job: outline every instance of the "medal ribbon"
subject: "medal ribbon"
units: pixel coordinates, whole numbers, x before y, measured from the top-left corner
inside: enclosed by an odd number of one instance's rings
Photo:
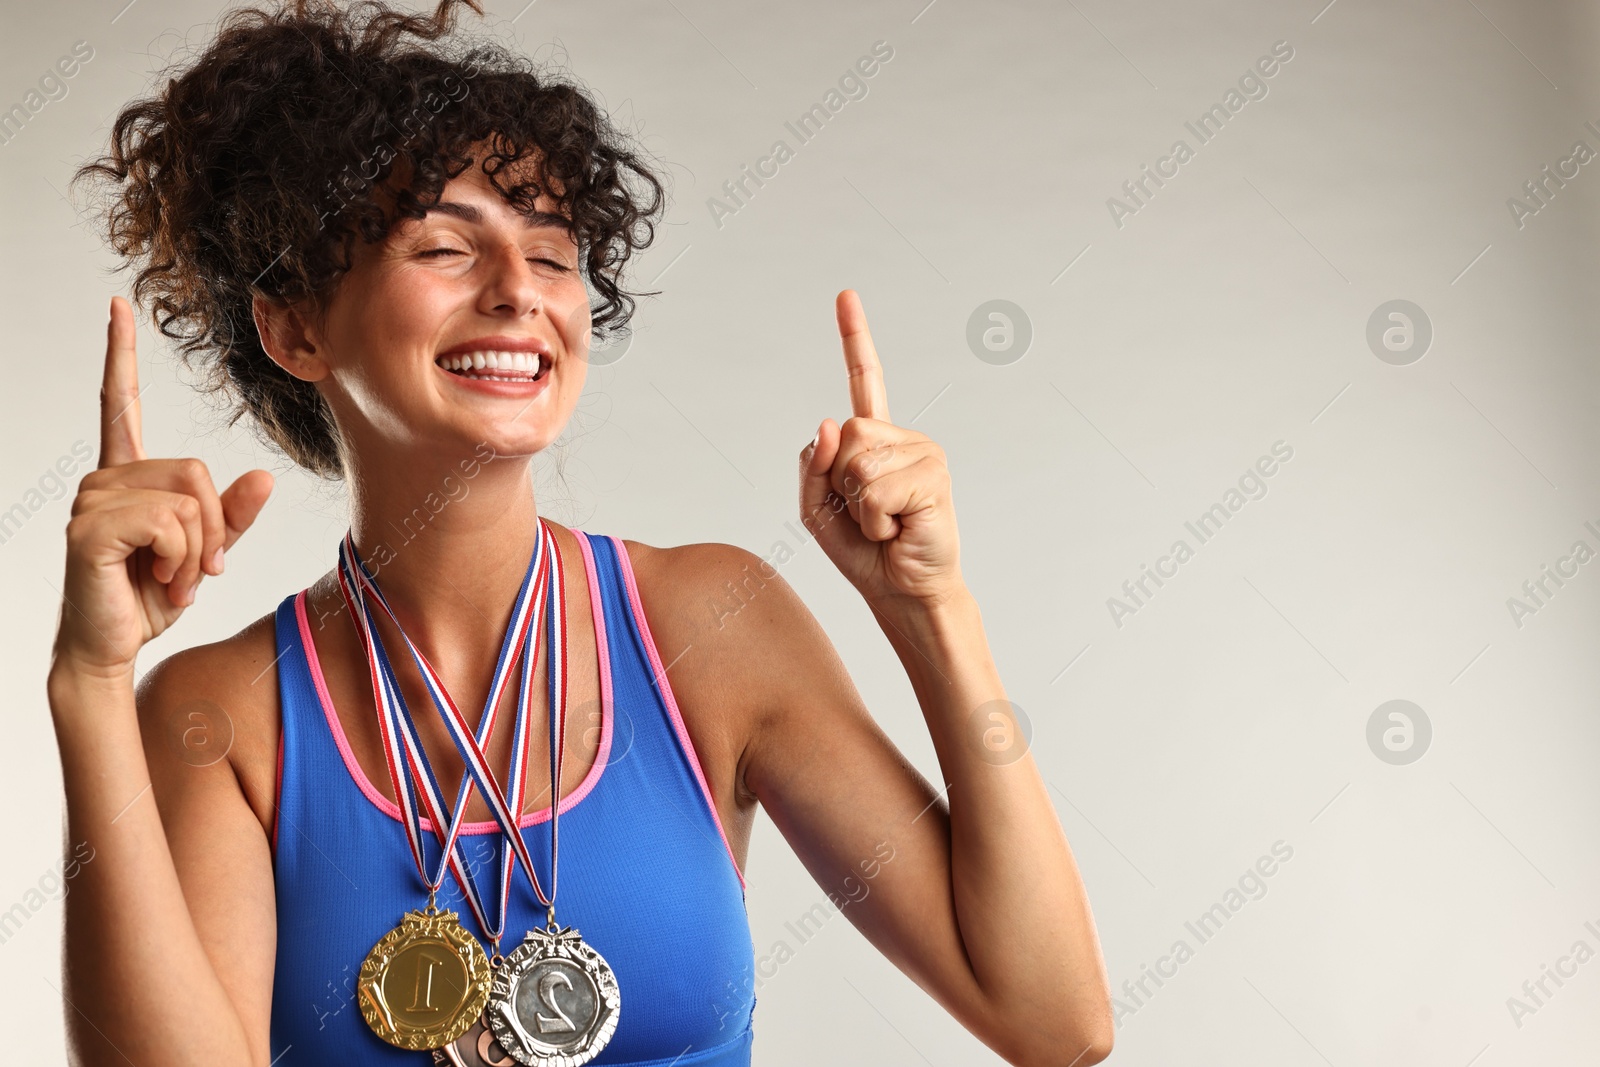
[[[549,749],[551,772],[551,836],[550,894],[545,896],[531,865],[528,870],[536,896],[546,906],[549,921],[553,923],[556,888],[558,846],[559,785],[565,754],[564,740],[568,701],[567,664],[568,615],[564,581],[556,580],[549,597],[546,615],[549,655]],[[549,540],[555,576],[563,575],[562,552],[552,535]],[[509,881],[509,867],[503,871],[505,881]]]
[[[541,531],[553,563],[547,558],[539,576],[541,586],[536,614],[543,607],[549,638],[549,708],[559,710],[549,716],[552,772],[552,839],[551,894],[546,898],[531,863],[524,863],[536,896],[552,916],[555,890],[556,828],[558,786],[564,753],[564,733],[566,709],[566,684],[567,614],[561,550],[555,537],[541,517]],[[526,791],[526,775],[522,773],[527,753],[527,708],[532,699],[536,654],[531,654],[523,660],[523,676],[513,742],[511,792],[507,799],[510,810],[521,812]],[[508,910],[513,854],[500,842],[500,923],[489,933],[497,946],[501,936]],[[520,827],[514,838],[521,844]],[[538,639],[536,635],[531,647],[536,650]]]
[[[350,539],[341,549],[341,588],[351,609],[368,656],[385,744],[386,760],[404,816],[409,842],[420,873],[431,894],[439,888],[447,861],[481,925],[488,927],[469,866],[461,862],[454,846],[473,779],[464,773],[451,819],[446,822],[435,778],[378,635],[364,589],[373,589],[370,576],[350,564],[356,557]],[[541,586],[529,581],[540,558],[537,548],[518,598],[479,731],[486,744],[510,670],[529,630],[528,621],[538,615],[528,611],[528,594]],[[417,812],[417,797],[412,778],[422,785],[422,800],[443,847],[437,874],[430,878]],[[408,765],[412,774],[403,773]]]
[[[518,594],[476,737],[445,689],[436,671],[411,641],[356,552],[350,535],[341,543],[338,579],[367,655],[383,737],[386,761],[404,817],[403,822],[417,868],[432,895],[441,883],[448,863],[481,927],[496,939],[504,922],[511,855],[501,840],[503,890],[499,922],[491,926],[480,899],[470,867],[461,861],[456,843],[472,786],[481,788],[502,828],[510,824],[514,852],[532,872],[531,861],[510,810],[519,810],[526,746],[526,718],[539,637],[531,624],[539,617],[549,585],[549,556],[543,547],[554,543],[542,521],[535,551]],[[466,768],[450,818],[443,819],[443,804],[434,775],[376,628],[370,605],[375,600],[402,635]],[[482,749],[487,744],[511,670],[525,646],[523,684],[520,688],[511,768],[518,809],[512,809],[490,770]],[[429,875],[413,777],[421,785],[421,800],[443,846],[436,875]]]
[[[564,741],[567,704],[567,608],[561,551],[554,534],[544,530],[553,563],[542,571],[541,604],[545,605],[549,655],[549,715],[551,778],[551,892],[546,897],[531,862],[523,861],[536,897],[544,905],[552,923],[556,885],[558,807],[558,785],[564,760]],[[502,842],[500,879],[501,891],[500,911],[501,927],[494,930],[492,936],[498,942],[507,912],[512,874],[510,852],[505,851]],[[513,744],[513,767],[522,768],[526,757],[526,713],[520,704]],[[509,800],[512,810],[521,811],[526,788],[525,775],[516,773],[511,782],[513,793]],[[523,685],[518,700],[531,701],[533,686],[533,656],[524,661]]]

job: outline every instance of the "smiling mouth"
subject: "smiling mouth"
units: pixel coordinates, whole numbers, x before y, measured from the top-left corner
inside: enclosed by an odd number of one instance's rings
[[[548,358],[532,352],[483,351],[437,357],[437,366],[452,374],[472,380],[512,382],[530,382],[542,379],[549,368]]]

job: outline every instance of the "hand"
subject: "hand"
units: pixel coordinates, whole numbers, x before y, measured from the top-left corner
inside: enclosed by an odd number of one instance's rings
[[[852,289],[838,294],[835,309],[846,363],[853,416],[840,425],[824,418],[815,440],[800,452],[800,501],[802,518],[827,555],[870,603],[879,604],[906,597],[931,605],[946,601],[964,588],[958,565],[959,542],[944,451],[925,435],[890,424],[882,372],[859,298]]]
[[[81,481],[67,529],[67,557],[63,608],[55,646],[56,664],[111,677],[132,672],[136,651],[171,625],[193,599],[202,576],[222,573],[224,553],[255,520],[272,489],[273,477],[264,469],[245,473],[219,495],[204,464],[195,458],[146,460],[142,445],[133,308],[121,297],[112,298],[101,405],[101,443],[98,467]]]

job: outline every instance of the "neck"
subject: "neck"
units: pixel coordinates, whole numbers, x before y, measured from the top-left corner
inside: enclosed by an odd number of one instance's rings
[[[351,469],[352,529],[356,549],[414,641],[444,671],[448,662],[477,675],[484,658],[492,666],[535,544],[538,519],[529,459],[494,458],[489,455],[429,466],[411,461]]]

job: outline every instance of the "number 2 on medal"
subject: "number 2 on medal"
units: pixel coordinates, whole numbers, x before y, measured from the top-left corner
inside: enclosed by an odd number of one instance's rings
[[[555,1030],[571,1031],[576,1029],[576,1025],[557,1005],[554,998],[555,985],[561,985],[568,989],[573,988],[572,980],[562,971],[548,971],[540,977],[537,988],[540,1000],[555,1013],[559,1021],[550,1019],[541,1013],[535,1013],[542,1034]]]
[[[414,994],[414,1003],[407,1011],[432,1011],[439,1010],[431,1003],[432,978],[435,965],[446,961],[429,953],[423,952],[423,958],[426,964],[426,986],[424,990],[424,975],[420,970],[417,977],[417,985]]]

